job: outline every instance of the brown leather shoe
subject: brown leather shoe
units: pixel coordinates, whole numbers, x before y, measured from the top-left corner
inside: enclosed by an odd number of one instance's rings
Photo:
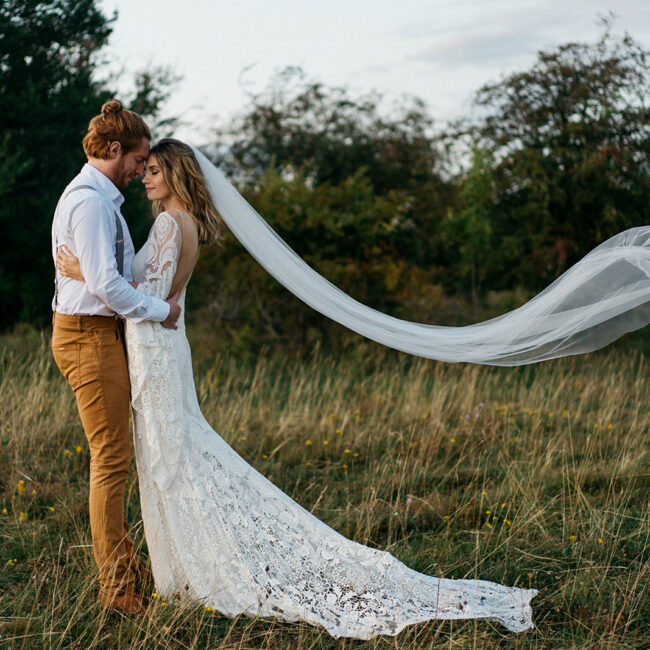
[[[99,596],[98,601],[104,608],[120,611],[124,613],[136,616],[144,616],[146,612],[148,604],[147,600],[142,596],[135,592],[128,592],[122,595],[113,597]]]

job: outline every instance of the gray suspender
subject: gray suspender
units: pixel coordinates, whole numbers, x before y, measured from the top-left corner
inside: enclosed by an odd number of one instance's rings
[[[116,250],[115,254],[116,258],[118,273],[123,276],[124,252],[124,244],[123,229],[117,211],[114,211],[116,230]],[[97,191],[96,188],[89,185],[80,185],[73,188],[61,197],[59,204],[68,196],[77,190],[86,189]],[[58,286],[57,273],[55,268],[54,285],[55,283],[55,297],[54,295],[55,309],[58,304]],[[55,250],[58,250],[58,233],[56,236],[56,245]],[[58,211],[58,204],[57,206],[57,213]]]

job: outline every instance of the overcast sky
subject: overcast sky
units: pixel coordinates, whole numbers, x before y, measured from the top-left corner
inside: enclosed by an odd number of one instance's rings
[[[650,48],[650,4],[649,0],[319,0],[99,0],[104,13],[119,12],[108,51],[111,69],[132,72],[151,65],[169,65],[184,78],[169,104],[169,114],[181,114],[193,125],[176,135],[195,144],[205,143],[216,120],[225,121],[247,103],[245,89],[261,90],[275,71],[289,65],[299,65],[312,77],[328,85],[346,85],[354,94],[376,89],[391,100],[407,94],[424,98],[435,121],[440,124],[468,113],[473,92],[484,83],[532,65],[538,50],[574,40],[594,41],[602,30],[597,20],[612,9],[617,16],[613,31],[619,35],[625,31]],[[121,91],[130,86],[124,81]]]

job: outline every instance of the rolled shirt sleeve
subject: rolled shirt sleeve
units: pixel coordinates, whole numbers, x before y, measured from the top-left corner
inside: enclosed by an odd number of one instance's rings
[[[115,216],[106,202],[95,196],[89,196],[76,205],[71,216],[71,229],[77,254],[88,291],[117,313],[136,322],[151,320],[159,322],[165,320],[169,313],[169,305],[163,300],[143,294],[132,287],[118,272],[114,248],[116,234],[115,223]]]

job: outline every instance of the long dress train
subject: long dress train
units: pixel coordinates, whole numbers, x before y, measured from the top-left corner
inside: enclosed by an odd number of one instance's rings
[[[347,539],[309,513],[249,465],[212,429],[200,411],[192,374],[191,355],[182,315],[177,330],[167,330],[155,322],[127,323],[126,336],[132,392],[136,452],[144,526],[157,592],[170,596],[178,593],[183,600],[197,601],[230,617],[243,613],[253,616],[274,616],[287,621],[302,621],[323,626],[332,636],[368,639],[380,634],[395,635],[407,625],[431,619],[491,618],[516,632],[532,627],[530,601],[537,591],[507,587],[486,581],[440,579],[413,571],[391,555]],[[157,217],[146,243],[133,260],[133,274],[142,292],[162,298],[168,296],[181,248],[181,231],[173,217],[164,211]],[[185,288],[178,301],[184,305]]]

